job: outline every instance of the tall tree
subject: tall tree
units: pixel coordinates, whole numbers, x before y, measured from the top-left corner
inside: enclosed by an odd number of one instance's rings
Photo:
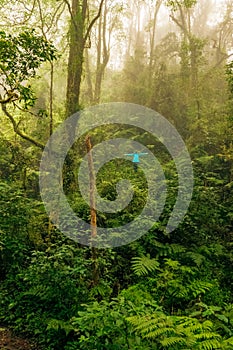
[[[89,45],[88,41],[90,36],[91,29],[100,16],[104,0],[101,0],[97,8],[97,13],[92,20],[89,20],[89,5],[88,0],[72,0],[71,6],[68,0],[64,0],[68,7],[70,15],[71,20],[70,21],[69,44],[68,72],[67,84],[66,103],[66,117],[68,117],[80,109],[80,90],[82,75],[83,67],[84,53],[85,47]]]
[[[123,37],[123,17],[125,17],[125,12],[121,1],[117,0],[105,0],[105,2],[99,20],[97,21],[90,40],[97,42],[90,56],[87,48],[85,52],[85,65],[86,93],[88,102],[92,104],[97,104],[100,102],[102,86],[106,70],[110,57],[111,52],[119,39]],[[95,65],[91,63],[95,60]]]
[[[152,73],[154,59],[155,47],[155,43],[156,29],[157,19],[160,8],[162,4],[162,0],[157,0],[153,6],[154,7],[153,16],[151,19],[150,38],[150,51],[149,60],[148,79],[148,84],[149,88],[151,88],[152,78],[151,80],[152,76],[153,72]]]
[[[105,5],[103,11],[103,15],[101,19],[100,17],[98,28],[98,33],[97,54],[97,59],[96,76],[95,80],[94,99],[94,103],[99,103],[100,99],[101,87],[103,76],[105,69],[109,60],[110,54],[110,41],[107,42],[106,36],[107,16],[107,1],[105,1]],[[109,35],[111,35],[111,32],[109,32]],[[101,58],[102,55],[102,60]]]

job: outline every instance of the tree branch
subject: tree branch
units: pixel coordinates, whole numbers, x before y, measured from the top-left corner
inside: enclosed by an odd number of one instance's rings
[[[187,36],[188,34],[188,32],[185,26],[182,25],[184,24],[181,24],[171,13],[170,17],[182,30]]]
[[[1,24],[0,26],[5,28],[7,26],[15,27],[16,26],[21,26],[27,24],[28,22],[31,18],[34,12],[35,8],[36,0],[33,0],[32,8],[30,9],[26,6],[24,1],[19,1],[19,3],[23,5],[24,9],[26,10],[24,13],[26,18],[23,20],[21,20],[22,15],[21,17],[19,14],[18,18],[20,19],[18,23],[17,21],[17,17],[16,20],[16,22],[12,22],[12,19],[7,18],[7,16],[4,17],[6,23]],[[11,9],[10,11],[10,9],[6,12],[10,14]],[[27,10],[29,13],[28,15],[26,12]]]
[[[64,1],[68,8],[69,14],[70,12],[71,20],[77,32],[78,29],[75,19],[73,15],[72,10],[70,4],[68,0],[64,0]]]
[[[1,104],[2,110],[4,114],[5,114],[12,124],[13,126],[14,132],[18,135],[25,140],[29,141],[31,143],[37,147],[43,150],[45,146],[36,140],[25,134],[20,130],[15,120],[11,114],[7,111],[6,106],[5,104]]]
[[[99,7],[99,9],[97,15],[93,18],[88,27],[86,33],[84,37],[84,44],[85,44],[92,28],[95,23],[99,17],[100,17],[104,1],[105,0],[101,0]]]
[[[225,55],[213,66],[203,75],[202,80],[206,79],[206,77],[208,77],[211,72],[215,70],[214,69],[218,68],[218,66],[220,66],[223,61],[228,59],[233,56],[233,53],[232,53],[228,55],[227,54]]]
[[[54,12],[51,19],[50,25],[47,24],[46,34],[47,33],[51,30],[51,29],[54,23],[54,20],[56,25],[57,25],[57,23],[64,11],[66,4],[62,3],[60,4],[59,4],[57,8]],[[60,7],[61,8],[63,9],[60,12],[59,14]],[[62,4],[63,6],[63,8],[62,8]]]
[[[44,29],[44,21],[42,11],[42,9],[40,1],[41,0],[37,0],[38,7],[39,11],[40,20],[41,24],[41,30],[43,35],[45,39],[47,39],[46,36]]]

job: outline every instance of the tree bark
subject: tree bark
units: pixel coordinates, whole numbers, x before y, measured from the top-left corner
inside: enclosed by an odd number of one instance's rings
[[[69,10],[71,19],[69,38],[69,47],[68,70],[67,86],[66,101],[66,117],[70,116],[79,110],[80,110],[80,89],[82,76],[85,44],[88,38],[91,30],[94,24],[100,16],[104,0],[101,0],[99,6],[97,15],[92,19],[89,26],[87,22],[88,18],[88,0],[72,0],[71,7],[68,0],[65,0]]]
[[[89,56],[88,49],[85,49],[85,74],[87,85],[87,95],[88,101],[91,105],[93,102],[93,89],[91,77],[91,72]]]
[[[85,140],[86,144],[86,148],[88,153],[88,165],[89,169],[90,187],[90,204],[91,224],[92,229],[91,234],[91,238],[95,238],[97,235],[97,219],[96,212],[95,193],[95,176],[93,162],[92,153],[91,149],[92,149],[91,141],[89,136],[87,136]]]
[[[102,81],[104,74],[105,69],[109,60],[110,54],[110,42],[107,43],[106,34],[106,27],[107,11],[107,7],[106,0],[105,0],[105,4],[103,16],[103,22],[101,17],[99,21],[98,34],[97,55],[97,60],[96,77],[95,82],[94,99],[94,103],[97,104],[100,102],[100,98],[101,92]],[[110,31],[109,36],[112,35]],[[102,59],[101,61],[101,57],[102,55]]]
[[[91,226],[91,241],[97,237],[97,216],[96,211],[95,190],[95,186],[96,182],[94,169],[92,153],[92,147],[91,140],[89,135],[88,134],[85,140],[86,146],[86,147],[88,154],[88,165],[89,169],[90,187],[90,204]],[[93,277],[93,286],[97,285],[99,281],[100,275],[98,261],[98,253],[96,248],[91,245],[91,250],[93,265],[92,275]]]
[[[83,56],[84,48],[84,27],[86,16],[86,8],[83,8],[82,12],[80,6],[81,5],[79,0],[72,0],[72,5],[70,9],[71,22],[70,27],[69,49],[68,68],[67,86],[66,103],[66,117],[69,117],[80,109],[79,101],[81,80],[82,72]],[[83,1],[83,6],[86,5],[86,1]]]
[[[152,32],[150,42],[150,50],[149,65],[149,69],[148,82],[149,88],[151,88],[152,76],[152,70],[154,58],[155,44],[155,38],[156,30],[157,18],[159,11],[160,8],[162,4],[162,0],[158,0],[156,3],[155,8],[152,25]]]

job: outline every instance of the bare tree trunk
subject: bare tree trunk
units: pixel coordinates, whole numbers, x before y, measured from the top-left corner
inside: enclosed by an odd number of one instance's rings
[[[99,21],[98,30],[98,34],[97,51],[96,70],[95,86],[94,95],[94,102],[97,103],[98,103],[100,97],[99,94],[100,87],[101,73],[101,61],[102,43],[102,16],[100,16]]]
[[[150,55],[149,59],[148,76],[148,88],[149,94],[148,101],[150,106],[151,100],[151,96],[153,89],[152,90],[153,72],[153,68],[154,62],[155,56],[154,58],[155,50],[155,40],[156,30],[157,18],[162,2],[162,0],[157,0],[156,2],[153,19],[152,26],[152,32],[150,40]]]
[[[129,28],[129,33],[128,37],[127,46],[125,58],[127,59],[129,58],[131,54],[133,34],[134,28],[134,23],[133,16],[131,16]]]
[[[91,224],[92,229],[91,234],[91,238],[95,238],[97,235],[97,231],[96,224],[97,220],[96,218],[96,214],[95,191],[95,175],[94,170],[92,153],[91,149],[92,149],[91,141],[89,136],[87,136],[85,140],[86,144],[86,148],[88,153],[88,165],[89,169],[90,187],[90,204]]]
[[[98,31],[97,59],[97,66],[96,73],[95,86],[94,97],[94,101],[97,105],[100,101],[101,89],[103,77],[104,75],[105,69],[108,63],[110,55],[110,40],[111,30],[109,33],[109,40],[107,44],[106,34],[107,8],[107,0],[105,0],[105,4],[103,16],[103,23],[100,17]],[[101,55],[102,57],[102,62],[101,59]]]
[[[96,182],[94,169],[92,153],[91,149],[92,149],[91,139],[90,139],[89,135],[88,135],[85,140],[86,144],[86,148],[88,153],[88,165],[89,169],[90,187],[90,203],[91,225],[91,240],[95,239],[97,236],[97,217],[96,213],[95,192],[95,184]],[[93,286],[97,285],[99,281],[99,270],[98,261],[97,250],[95,247],[91,246],[91,250],[93,263],[93,268],[92,272],[93,280]]]
[[[54,76],[54,66],[52,61],[50,64],[50,84],[49,101],[49,116],[50,120],[49,127],[49,135],[51,136],[53,132],[53,94]]]
[[[154,15],[153,18],[152,31],[150,43],[150,50],[149,67],[149,76],[148,74],[149,82],[149,87],[151,87],[152,69],[154,59],[155,41],[156,28],[157,20],[158,13],[162,3],[162,0],[157,0],[155,7]]]
[[[93,89],[91,77],[91,73],[89,57],[88,49],[85,49],[85,75],[87,83],[87,92],[88,102],[92,104],[93,102]]]

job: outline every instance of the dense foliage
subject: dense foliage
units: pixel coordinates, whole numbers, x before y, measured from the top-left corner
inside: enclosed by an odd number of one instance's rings
[[[65,35],[55,39],[55,27],[68,29],[67,18],[75,8],[75,1],[65,10],[67,3],[62,1],[38,2],[41,6],[37,9],[35,4],[24,23],[20,25],[22,30],[14,34],[6,22],[6,30],[0,32],[0,102],[2,106],[0,140],[0,323],[12,329],[15,333],[34,339],[43,350],[112,350],[123,349],[146,350],[192,350],[233,349],[233,255],[232,251],[233,203],[233,69],[228,38],[232,23],[232,12],[228,3],[223,21],[211,29],[211,34],[205,37],[194,28],[198,17],[193,10],[200,1],[164,1],[177,28],[163,36],[159,31],[160,39],[152,45],[147,36],[156,26],[156,15],[148,21],[145,33],[135,28],[135,41],[127,39],[128,48],[120,69],[106,68],[110,51],[106,37],[117,33],[116,41],[125,36],[122,18],[130,18],[122,3],[108,11],[107,1],[99,13],[95,3],[82,20],[84,33],[91,14],[97,23],[93,35],[89,31],[78,66],[85,65],[80,95],[77,99],[63,96],[64,76],[68,53],[63,42]],[[69,239],[56,228],[47,216],[40,196],[38,175],[41,152],[53,127],[64,120],[67,101],[72,100],[77,106],[79,97],[84,107],[92,103],[95,93],[100,101],[123,101],[141,104],[157,110],[175,125],[185,141],[191,156],[195,179],[192,201],[183,221],[173,233],[167,235],[165,228],[177,195],[178,182],[175,165],[162,143],[143,130],[115,125],[93,129],[90,133],[93,146],[107,139],[130,136],[150,149],[162,164],[168,188],[165,207],[158,221],[147,234],[126,246],[104,249],[91,249]],[[116,185],[119,180],[128,178],[134,186],[134,196],[131,203],[118,214],[97,213],[97,225],[104,227],[116,227],[133,219],[143,208],[148,191],[146,179],[141,168],[136,173],[131,161],[124,159],[115,159],[104,165],[98,173],[97,185],[100,196],[115,201],[117,194]],[[84,137],[67,154],[63,175],[63,187],[71,206],[80,217],[90,223],[90,209],[78,190],[76,171],[86,153]],[[95,37],[98,53],[85,53],[88,40]],[[145,3],[159,11],[162,1]],[[139,22],[128,19],[130,30]],[[212,47],[212,38],[218,39],[219,47]],[[20,11],[22,3],[15,1]],[[97,79],[101,68],[101,79]],[[33,24],[35,30],[28,29]]]

